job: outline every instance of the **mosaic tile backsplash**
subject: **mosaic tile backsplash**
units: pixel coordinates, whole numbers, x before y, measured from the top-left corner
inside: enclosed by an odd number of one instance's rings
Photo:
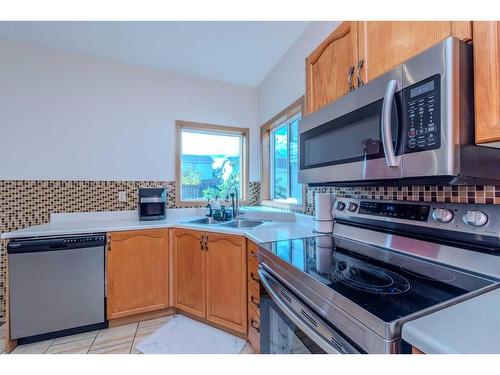
[[[500,204],[500,186],[410,186],[396,187],[392,186],[380,187],[327,187],[308,187],[306,190],[306,201],[304,214],[314,215],[314,193],[325,192],[335,193],[338,197],[349,198],[412,201],[444,202],[459,203]]]
[[[0,181],[0,232],[9,232],[15,230],[49,222],[51,213],[132,210],[137,208],[137,191],[139,187],[163,187],[167,188],[167,208],[175,208],[175,181],[23,181],[17,180],[15,181]],[[1,239],[0,246],[0,323],[4,318],[4,310],[6,255],[6,241]],[[256,205],[260,200],[260,182],[249,182],[249,205]],[[127,202],[118,202],[118,191],[126,191]]]
[[[51,213],[130,210],[137,208],[137,188],[142,187],[166,187],[168,194],[168,208],[175,208],[175,182],[161,181],[0,181],[0,232],[7,232],[48,222]],[[421,201],[490,204],[500,204],[500,186],[406,186],[404,187],[307,187],[306,192],[305,211],[299,211],[310,215],[314,215],[314,194],[320,192],[336,193],[339,197],[371,199]],[[0,242],[0,322],[3,321],[4,314],[5,276],[6,259],[5,252],[6,241]],[[249,182],[249,205],[260,205],[261,182]],[[119,191],[125,191],[128,198],[126,202],[118,202],[117,197]]]

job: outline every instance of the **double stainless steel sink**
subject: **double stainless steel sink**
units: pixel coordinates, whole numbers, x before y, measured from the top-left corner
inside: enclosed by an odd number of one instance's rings
[[[239,218],[225,222],[217,221],[210,217],[204,217],[206,218],[197,219],[185,222],[190,224],[213,225],[217,225],[223,227],[227,227],[243,229],[247,229],[255,227],[261,225],[266,221],[260,220],[243,219]]]

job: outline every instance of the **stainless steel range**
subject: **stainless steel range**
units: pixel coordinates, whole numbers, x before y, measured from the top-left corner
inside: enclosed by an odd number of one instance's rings
[[[335,226],[333,235],[272,242],[261,245],[259,274],[267,293],[261,300],[261,352],[266,353],[404,353],[412,349],[401,338],[401,330],[404,323],[496,288],[500,285],[500,206],[441,203],[393,202],[373,200],[338,199],[335,208]]]

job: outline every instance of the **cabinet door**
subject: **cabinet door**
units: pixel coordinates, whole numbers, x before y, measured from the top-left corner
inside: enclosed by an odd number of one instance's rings
[[[465,40],[470,40],[472,35],[471,22],[467,21],[394,21],[390,22],[384,21],[359,21],[358,26],[358,37],[359,59],[364,61],[362,76],[365,83],[386,72],[395,66],[407,60],[449,36],[453,35]]]
[[[205,267],[205,252],[202,247],[203,232],[179,229],[174,229],[173,251],[174,273],[174,305],[179,309],[201,318],[206,318],[206,310]]]
[[[246,269],[247,256],[246,251],[246,239],[240,236],[217,234],[210,233],[208,236],[208,248],[206,260],[207,276],[207,319],[212,322],[245,334],[247,333],[247,292]]]
[[[350,89],[348,78],[349,74],[349,69],[357,64],[357,31],[356,22],[350,22],[346,21],[341,23],[306,59],[306,112],[310,113],[318,109],[348,93]],[[354,83],[356,77],[352,76],[352,82]]]
[[[163,229],[115,232],[109,235],[110,244],[107,253],[107,315],[108,319],[118,318],[126,316],[160,309],[168,307],[168,229]]]
[[[473,23],[474,79],[475,109],[475,121],[476,143],[500,142],[500,22],[496,21],[476,21]]]

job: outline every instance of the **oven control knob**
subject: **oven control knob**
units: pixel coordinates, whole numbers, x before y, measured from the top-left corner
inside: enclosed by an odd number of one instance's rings
[[[344,203],[340,201],[338,203],[337,201],[336,208],[341,211],[345,209],[345,203]]]
[[[479,227],[483,226],[487,223],[488,219],[488,216],[484,213],[480,211],[476,210],[469,210],[463,217],[463,219],[464,223],[470,226],[475,227]]]
[[[453,218],[453,213],[450,209],[439,208],[434,210],[432,214],[432,218],[437,222],[442,223],[449,223]]]
[[[350,202],[348,208],[349,211],[351,212],[355,212],[357,210],[358,206],[356,203],[352,202]]]

